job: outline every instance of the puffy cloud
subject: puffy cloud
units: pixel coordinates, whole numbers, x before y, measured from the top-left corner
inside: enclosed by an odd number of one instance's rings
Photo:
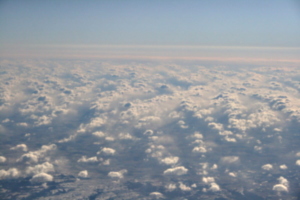
[[[52,151],[45,148],[37,149],[22,153],[2,151],[3,155],[9,157],[9,162],[0,165],[8,167],[1,171],[2,177],[14,177],[13,172],[6,169],[17,166],[22,171],[16,177],[23,175],[55,172],[65,174],[72,174],[84,162],[97,162],[97,165],[89,165],[89,174],[98,168],[111,169],[110,176],[118,179],[124,175],[115,169],[122,165],[133,169],[131,165],[136,163],[138,172],[143,172],[145,164],[139,162],[146,161],[154,166],[152,159],[168,166],[161,172],[172,175],[185,174],[205,176],[203,182],[206,191],[220,191],[220,187],[215,181],[223,180],[215,163],[220,159],[221,170],[225,169],[224,176],[230,180],[221,185],[229,196],[232,188],[249,186],[248,190],[259,195],[262,189],[269,196],[273,189],[267,184],[257,185],[265,175],[257,172],[257,165],[250,162],[239,162],[249,159],[256,154],[263,157],[268,153],[280,167],[282,174],[287,167],[277,159],[292,151],[292,157],[287,156],[284,162],[300,164],[297,160],[300,155],[289,148],[289,144],[298,129],[300,120],[299,85],[298,77],[300,71],[296,68],[276,69],[265,67],[242,68],[218,67],[207,68],[199,66],[183,67],[179,65],[146,67],[143,63],[126,64],[102,62],[92,61],[44,61],[37,63],[29,61],[7,66],[7,70],[1,72],[0,93],[0,110],[2,121],[0,132],[6,134],[8,129],[11,137],[5,137],[5,144],[19,144],[25,141],[32,148],[36,147],[37,142],[57,142],[59,147],[55,153],[59,160],[65,160],[65,164],[51,163],[54,157],[50,157]],[[183,192],[178,191],[184,188],[191,188],[189,180],[189,176],[183,176],[174,184],[166,181],[165,191],[177,190],[177,198],[181,199]],[[147,180],[160,192],[162,183],[153,179],[160,170],[150,170]],[[288,187],[280,182],[273,187],[274,191],[287,191]],[[145,186],[138,178],[136,173],[129,173],[129,179],[138,181]],[[31,137],[23,137],[23,128],[30,129]],[[106,194],[110,194],[114,190],[107,181]],[[77,193],[85,183],[81,183],[75,191],[70,191],[65,195]],[[103,159],[95,156],[90,158],[83,155],[93,155],[101,145],[98,153]],[[142,195],[137,187],[135,191],[121,193],[128,195],[135,193]],[[135,140],[140,137],[132,146],[127,142],[119,140]],[[240,163],[240,168],[233,172],[231,166]],[[25,163],[13,163],[15,156]],[[71,134],[62,139],[60,131]],[[193,154],[183,157],[189,150],[201,155]],[[177,167],[188,162],[188,170],[184,167]],[[118,151],[122,151],[122,159],[118,159]],[[295,173],[296,168],[290,167],[289,172]],[[110,155],[117,155],[110,163]],[[282,148],[278,148],[278,142],[282,144]],[[9,138],[16,139],[13,143]],[[254,154],[248,154],[254,149]],[[79,156],[74,158],[74,152]],[[59,193],[56,198],[62,198]],[[253,172],[257,176],[250,176]],[[122,183],[116,187],[123,187]],[[127,198],[139,198],[135,196]]]
[[[18,144],[20,145],[16,145],[15,147],[10,148],[10,150],[15,150],[28,151],[27,145],[25,144]]]
[[[273,186],[273,190],[277,191],[278,192],[288,192],[288,188],[285,186],[281,184],[277,184]]]
[[[120,133],[119,135],[119,139],[124,140],[130,140],[134,139],[133,136],[128,133]]]
[[[51,174],[44,173],[40,173],[35,175],[30,179],[31,182],[36,183],[40,183],[49,182],[53,181],[53,176],[49,175]]]
[[[300,166],[300,160],[297,160],[295,164],[298,166]]]
[[[177,188],[176,184],[171,184],[171,183],[165,186],[165,187],[167,191],[172,191],[176,189]]]
[[[108,173],[108,176],[112,178],[116,178],[119,179],[123,178],[123,175],[128,172],[127,171],[126,169],[122,169],[124,170],[116,171],[112,171]]]
[[[164,195],[162,193],[158,192],[154,192],[150,193],[151,198],[160,199],[164,198]]]
[[[285,165],[280,165],[280,169],[285,170],[289,168]]]
[[[167,175],[176,175],[178,176],[186,174],[188,172],[188,168],[187,170],[184,166],[180,166],[178,167],[170,168],[164,171],[164,174]]]
[[[0,163],[2,163],[6,162],[7,159],[3,156],[0,156]]]
[[[57,148],[55,144],[52,144],[48,145],[43,145],[40,150],[35,151],[31,151],[27,153],[22,155],[17,161],[19,162],[23,162],[36,163],[42,158],[46,158],[45,157],[49,151],[53,151]]]
[[[201,146],[199,147],[194,147],[192,151],[192,152],[201,153],[206,153],[207,151],[205,147]]]
[[[239,162],[239,157],[237,156],[226,156],[221,158],[221,163],[226,164],[235,164]]]
[[[176,123],[183,129],[184,129],[188,128],[188,124],[187,126],[186,123],[182,120],[180,120]]]
[[[206,182],[206,184],[215,182],[215,181],[214,177],[203,177],[202,180],[205,184]]]
[[[219,185],[215,183],[211,183],[210,188],[208,190],[213,192],[217,192],[221,190],[220,189]]]
[[[27,168],[25,172],[26,172],[27,175],[37,174],[41,173],[54,172],[55,170],[54,171],[54,167],[51,163],[47,162],[44,162],[44,163],[37,165],[36,165],[32,167],[31,166]]]
[[[191,191],[192,190],[191,187],[187,186],[181,182],[179,184],[179,188],[183,191]]]
[[[153,135],[154,132],[152,132],[154,131],[149,129],[147,130],[142,134],[149,136]]]
[[[175,164],[179,161],[179,157],[167,157],[163,159],[162,158],[161,163],[168,165],[172,165]]]
[[[236,177],[236,173],[232,172],[229,172],[228,175],[234,177]]]
[[[220,191],[221,190],[218,184],[214,182],[216,181],[215,180],[214,177],[203,177],[202,180],[204,183],[210,186],[208,190],[214,192]]]
[[[236,139],[234,138],[225,137],[224,140],[228,142],[236,142]]]
[[[70,135],[69,137],[59,140],[58,143],[64,143],[69,142],[73,140],[77,137],[77,134],[72,134],[74,135]]]
[[[82,170],[84,171],[81,171],[78,173],[78,177],[81,178],[87,178],[88,176],[88,171],[86,170]]]
[[[97,132],[93,132],[92,134],[97,137],[101,137],[99,138],[105,137],[105,133],[104,133],[101,131],[95,131]]]
[[[268,171],[273,169],[273,166],[270,164],[266,164],[261,167],[263,170],[267,170]]]
[[[105,155],[114,155],[116,151],[114,149],[106,147],[104,147],[101,151],[97,152],[97,154],[101,154],[101,153]]]
[[[39,159],[39,154],[37,154],[33,152],[29,152],[29,153],[24,154],[16,161],[20,162],[24,162],[37,163]]]
[[[24,122],[19,122],[21,123],[17,123],[17,126],[28,127],[28,123]]]
[[[7,170],[0,170],[0,180],[2,179],[6,179],[15,178],[19,177],[20,173],[18,169],[14,168],[11,168]]]
[[[87,156],[83,156],[79,159],[78,160],[77,162],[92,163],[98,162],[98,158],[96,156],[88,158],[85,157]]]
[[[277,191],[278,192],[288,192],[289,183],[288,180],[281,176],[282,177],[280,177],[277,179],[279,182],[280,183],[273,186],[273,190]]]

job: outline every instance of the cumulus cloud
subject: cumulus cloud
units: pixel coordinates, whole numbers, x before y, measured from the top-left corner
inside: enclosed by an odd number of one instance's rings
[[[237,156],[226,156],[221,158],[221,163],[224,164],[235,164],[239,162],[239,157]]]
[[[289,168],[285,165],[280,165],[280,169],[285,170]]]
[[[51,163],[47,162],[45,162],[43,163],[38,165],[32,166],[34,167],[30,166],[25,171],[27,175],[39,174],[40,173],[54,172],[55,170],[54,171],[54,167]]]
[[[277,184],[273,186],[273,190],[277,191],[278,192],[288,192],[289,183],[288,180],[281,176],[282,177],[280,177],[277,179],[279,183],[280,184]]]
[[[152,192],[151,194],[150,192],[150,197],[156,199],[160,199],[164,198],[164,195],[162,193],[158,192]]]
[[[114,193],[118,187],[123,188],[125,183],[109,184],[126,176],[124,172],[116,170],[121,166],[134,170],[128,176],[127,184],[134,180],[133,185],[142,186],[129,191],[118,192],[118,198],[155,198],[147,194],[153,191],[166,191],[166,198],[174,197],[179,198],[203,198],[202,193],[191,192],[189,197],[182,197],[194,187],[189,179],[193,176],[203,191],[222,192],[221,196],[231,196],[232,187],[239,192],[239,187],[244,188],[260,197],[262,189],[266,196],[272,196],[272,192],[288,192],[288,184],[281,179],[271,186],[263,180],[266,174],[259,173],[259,169],[283,173],[296,174],[297,167],[282,165],[282,156],[286,164],[294,163],[300,166],[300,153],[291,148],[296,144],[294,138],[300,122],[300,108],[299,97],[300,85],[298,79],[300,72],[298,68],[282,67],[213,67],[193,66],[187,67],[177,63],[165,65],[137,62],[128,63],[118,62],[85,60],[71,61],[10,61],[0,60],[1,67],[6,69],[1,71],[0,92],[1,134],[11,134],[3,139],[3,144],[20,144],[15,146],[3,147],[0,158],[1,167],[0,174],[1,179],[41,175],[45,180],[35,182],[47,183],[47,174],[54,177],[58,174],[71,175],[83,178],[88,176],[87,170],[80,171],[83,166],[87,167],[92,179],[98,179],[101,174],[95,172],[100,171],[108,175],[108,180],[100,183],[99,188],[105,188],[105,194],[99,194],[98,198],[117,198]],[[78,183],[76,189],[63,194],[57,194],[57,198],[66,198],[78,193],[85,187],[85,195],[92,191],[86,185],[91,179]],[[264,163],[264,159],[259,159],[254,164],[249,161],[258,155],[263,158],[266,153],[272,157],[272,165]],[[155,189],[147,193],[141,192],[145,187]],[[159,179],[158,173],[165,175],[165,182]],[[64,187],[73,183],[60,182],[60,186]],[[54,145],[46,145],[38,149],[37,145],[46,143]],[[295,182],[294,176],[289,176],[290,182]],[[146,176],[139,177],[140,173],[144,173],[147,169]],[[294,194],[290,192],[287,197],[292,199]],[[28,186],[28,190],[36,190],[33,186]],[[31,131],[26,136],[24,131]]]
[[[176,164],[179,160],[179,157],[167,157],[163,159],[162,158],[161,163],[168,165],[172,165]]]
[[[111,149],[113,148],[104,147],[102,150],[97,152],[97,154],[112,155],[114,155],[116,151],[117,150]]]
[[[98,158],[96,156],[88,158],[86,156],[82,156],[80,159],[79,158],[77,162],[89,163],[93,163],[98,162]]]
[[[211,187],[207,190],[214,192],[216,192],[220,191],[220,189],[219,185],[215,183],[211,183],[210,186]]]
[[[215,181],[214,177],[203,177],[202,180],[206,185],[209,185],[209,189],[208,190],[213,192],[217,192],[221,190],[220,187]]]
[[[134,139],[133,136],[128,133],[120,133],[119,135],[119,139],[124,140],[130,140]]]
[[[183,191],[191,191],[192,189],[192,188],[186,185],[181,182],[179,184],[179,188]]]
[[[127,170],[125,169],[118,171],[112,171],[108,173],[108,176],[112,178],[116,178],[119,179],[123,178],[125,173],[127,173]]]
[[[5,158],[7,157],[1,156],[0,157],[0,163],[2,163],[6,162],[7,159]]]
[[[55,144],[50,144],[52,145],[43,145],[40,150],[35,151],[31,151],[27,153],[22,155],[17,161],[19,162],[36,163],[40,160],[39,159],[45,158],[48,152],[56,150],[56,148],[57,148]]]
[[[170,192],[175,190],[177,188],[176,184],[173,184],[171,183],[167,185],[166,184],[165,189]]]
[[[176,175],[178,176],[186,174],[188,172],[188,168],[187,170],[184,166],[180,166],[178,167],[170,168],[164,171],[164,174],[167,175]]]
[[[267,170],[268,171],[273,169],[273,166],[270,164],[266,164],[261,167],[263,170]]]
[[[215,181],[214,177],[203,177],[202,180],[203,182],[207,184],[207,183],[211,183],[215,182]]]
[[[24,152],[28,151],[27,145],[25,144],[18,144],[20,145],[16,145],[15,147],[10,148],[10,150],[17,150],[26,151]]]
[[[49,175],[51,174],[44,173],[40,173],[35,175],[29,180],[33,183],[40,183],[49,182],[53,181],[53,176]]]
[[[95,136],[100,138],[105,137],[105,133],[104,133],[101,131],[98,131],[91,133]]]
[[[206,153],[207,151],[205,147],[201,146],[199,147],[194,147],[192,151],[192,152],[201,153]]]
[[[15,178],[19,177],[20,173],[18,169],[14,168],[11,168],[7,170],[0,170],[0,180],[2,179],[6,179]]]
[[[88,171],[86,170],[82,170],[84,171],[81,171],[78,173],[78,177],[81,178],[87,178],[88,176]]]

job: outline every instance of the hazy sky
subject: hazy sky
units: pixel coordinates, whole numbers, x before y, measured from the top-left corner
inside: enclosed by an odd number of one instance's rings
[[[12,45],[16,50],[19,46],[26,47],[34,45],[44,46],[55,45],[65,46],[76,45],[154,45],[212,46],[291,47],[300,48],[300,4],[298,0],[193,0],[179,1],[173,0],[101,0],[96,1],[70,0],[53,0],[49,1],[31,0],[1,0],[0,5],[0,46],[0,53],[7,53]]]

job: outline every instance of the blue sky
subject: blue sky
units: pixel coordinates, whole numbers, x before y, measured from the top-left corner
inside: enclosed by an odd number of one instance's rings
[[[40,1],[36,0],[1,0],[0,5],[0,43],[3,52],[3,46],[55,45],[155,45],[207,46],[272,47],[300,47],[300,4],[298,0],[206,0],[197,1],[189,0],[185,1],[153,0],[149,1],[137,0],[102,0],[97,1],[63,0]]]

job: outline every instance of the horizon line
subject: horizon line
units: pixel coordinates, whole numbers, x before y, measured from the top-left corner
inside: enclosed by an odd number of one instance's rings
[[[181,49],[179,48],[188,49],[224,49],[255,50],[255,49],[260,50],[300,50],[300,47],[276,46],[238,46],[232,45],[234,46],[220,45],[130,45],[104,44],[5,44],[1,47],[22,47],[35,48],[33,47],[42,48],[122,48],[138,48],[149,49],[153,48],[164,49]]]

